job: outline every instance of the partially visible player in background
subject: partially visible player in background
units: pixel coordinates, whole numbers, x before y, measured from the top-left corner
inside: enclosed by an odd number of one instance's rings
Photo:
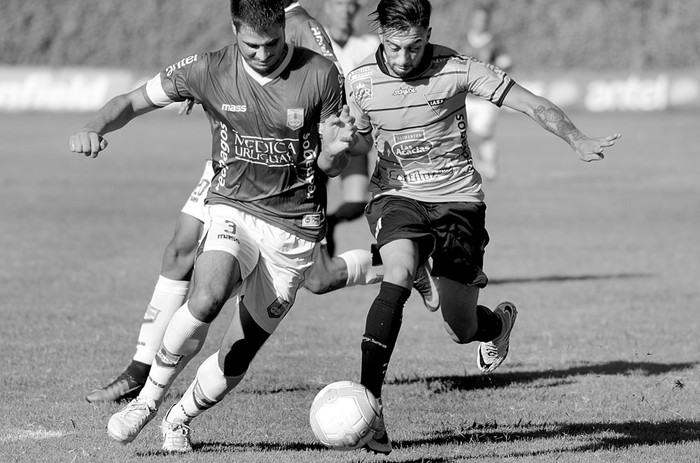
[[[498,108],[492,104],[480,98],[469,95],[467,99],[467,109],[469,120],[469,136],[473,153],[475,166],[485,180],[495,180],[498,173],[498,148],[495,138],[495,132],[498,114]],[[486,7],[480,6],[470,13],[470,25],[467,35],[467,42],[464,53],[508,72],[512,69],[512,59],[505,51],[499,39],[494,33],[491,26],[492,11]]]
[[[366,57],[376,51],[379,45],[379,38],[374,34],[355,35],[354,21],[360,9],[360,4],[358,0],[325,0],[326,30],[330,38],[333,50],[344,74],[350,72]],[[329,253],[332,257],[335,253],[335,226],[340,223],[353,220],[362,217],[368,198],[369,163],[376,159],[376,152],[373,148],[369,153],[352,157],[349,164],[340,176],[343,196],[343,203],[332,213],[328,214],[328,230],[327,241]]]
[[[117,401],[135,396],[143,387],[155,355],[159,348],[166,328],[173,315],[185,302],[190,286],[190,280],[193,271],[195,254],[205,220],[204,201],[214,174],[211,161],[207,161],[202,176],[183,207],[176,223],[174,233],[164,252],[160,274],[143,318],[134,355],[128,367],[106,386],[91,391],[85,398],[90,402]],[[313,293],[320,294],[344,287],[377,282],[381,277],[379,268],[371,265],[370,251],[355,249],[334,257],[332,253],[322,250],[318,255],[314,266],[308,272],[303,286]],[[285,32],[288,42],[307,48],[337,63],[330,40],[322,25],[307,13],[297,1],[285,0]],[[195,101],[187,100],[180,105],[180,113],[189,113]],[[367,192],[367,179],[365,175],[361,191]],[[423,288],[431,289],[424,284]]]

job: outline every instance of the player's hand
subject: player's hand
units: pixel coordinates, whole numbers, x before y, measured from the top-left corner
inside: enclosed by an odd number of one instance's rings
[[[94,158],[103,150],[107,147],[108,143],[99,133],[85,129],[84,129],[71,136],[69,141],[70,145],[70,149],[72,152],[81,153],[87,156]]]
[[[178,115],[189,115],[191,112],[193,108],[195,103],[193,99],[190,99],[183,101],[180,105],[178,109]]]
[[[572,147],[577,153],[580,159],[585,162],[598,161],[604,159],[604,149],[613,146],[618,139],[621,138],[621,134],[616,133],[606,137],[596,138],[589,138],[585,137],[577,140],[572,143]]]
[[[340,153],[347,150],[353,146],[355,142],[355,137],[357,130],[354,117],[350,115],[349,109],[348,105],[344,105],[339,115],[330,117],[324,121],[323,131],[324,141],[324,150],[330,153]]]

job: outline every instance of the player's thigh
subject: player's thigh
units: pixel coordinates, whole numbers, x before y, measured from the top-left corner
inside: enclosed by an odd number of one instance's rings
[[[211,322],[216,317],[228,298],[241,282],[241,269],[238,261],[235,256],[228,252],[217,250],[210,250],[199,255],[195,268],[193,290],[188,302],[188,306],[192,314],[200,321]]]
[[[203,226],[203,221],[188,214],[181,213],[178,218],[172,239],[169,245],[182,254],[194,252],[196,249],[202,234]]]
[[[257,222],[257,229],[263,238],[259,244],[260,248],[260,261],[251,274],[245,279],[241,292],[241,306],[245,306],[251,317],[261,328],[269,333],[273,332],[292,307],[298,290],[303,283],[307,270],[313,265],[315,252],[319,244],[305,240],[286,231],[265,223],[254,218]]]
[[[479,293],[479,286],[467,285],[450,279],[445,277],[440,277],[438,281],[442,314],[446,329],[455,342],[465,343],[470,341],[477,329],[477,314],[476,310]]]

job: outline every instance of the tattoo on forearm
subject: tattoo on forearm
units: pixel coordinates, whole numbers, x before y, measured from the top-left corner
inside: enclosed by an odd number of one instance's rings
[[[583,134],[578,130],[567,116],[557,107],[546,107],[542,105],[535,109],[535,116],[538,122],[547,130],[570,142],[583,138]]]

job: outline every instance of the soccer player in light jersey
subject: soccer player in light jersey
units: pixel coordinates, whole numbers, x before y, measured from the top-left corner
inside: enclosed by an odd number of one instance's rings
[[[326,0],[324,8],[326,20],[326,29],[330,38],[333,50],[344,73],[350,72],[365,58],[375,52],[379,44],[379,38],[374,34],[355,35],[354,21],[360,9],[359,0]],[[328,233],[327,238],[329,254],[334,256],[335,248],[334,234],[336,225],[342,222],[354,220],[362,216],[368,201],[369,162],[376,159],[376,151],[369,153],[356,155],[352,157],[349,164],[340,176],[344,202],[333,212],[328,215]]]
[[[347,151],[354,141],[355,127],[346,107],[342,107],[342,78],[335,64],[319,55],[285,42],[283,0],[231,0],[231,14],[236,36],[235,43],[215,52],[191,55],[166,68],[141,88],[111,100],[70,140],[71,150],[94,157],[107,146],[102,135],[123,127],[129,120],[168,104],[190,98],[203,105],[211,125],[214,178],[206,198],[208,223],[197,255],[191,298],[172,316],[146,384],[137,398],[109,419],[108,435],[123,443],[131,442],[154,416],[172,382],[185,365],[200,350],[211,323],[232,294],[241,297],[219,351],[204,361],[186,394],[163,418],[164,451],[190,452],[189,421],[219,401],[242,380],[252,359],[293,305],[295,296],[316,256],[324,231],[326,192],[321,172],[335,177],[348,162]]]
[[[135,396],[145,384],[151,364],[160,345],[166,328],[175,311],[185,302],[190,286],[195,254],[205,220],[204,201],[215,173],[209,159],[198,183],[186,201],[177,220],[173,235],[164,252],[160,274],[142,322],[134,355],[128,367],[106,386],[92,390],[85,398],[90,402],[116,401]],[[318,253],[315,264],[308,272],[303,286],[317,295],[343,287],[375,283],[380,277],[381,268],[371,266],[371,255],[369,251],[357,249],[345,252],[333,259],[331,226],[327,234],[329,249]],[[337,63],[330,39],[321,25],[297,2],[285,0],[285,28],[286,40],[297,46],[305,47]],[[182,103],[181,112],[189,113],[195,101],[190,99]],[[360,187],[363,195],[367,194],[367,178],[366,173]],[[366,156],[357,156],[361,163]],[[357,163],[351,159],[351,166]],[[365,161],[364,168],[366,172],[367,166]]]
[[[431,30],[429,25],[431,6],[428,0],[380,0],[374,13],[382,44],[378,52],[346,76],[346,90],[352,115],[356,118],[358,140],[351,150],[364,150],[373,142],[377,148],[379,159],[370,184],[372,198],[366,214],[384,264],[384,280],[368,314],[362,342],[361,382],[380,400],[384,378],[400,329],[404,305],[409,296],[416,269],[431,257],[433,276],[437,277],[444,327],[456,343],[478,342],[477,365],[482,372],[491,372],[503,362],[508,352],[510,335],[517,313],[514,303],[504,301],[493,310],[477,304],[479,291],[488,282],[482,268],[484,249],[489,240],[485,225],[485,203],[479,173],[474,170],[467,137],[468,122],[465,110],[465,95],[471,93],[498,106],[504,105],[527,115],[545,129],[566,141],[582,161],[602,160],[604,149],[613,145],[619,134],[591,139],[578,130],[563,111],[549,101],[522,88],[500,69],[429,41]],[[392,449],[382,418],[381,425],[366,447],[372,452],[389,453]]]

